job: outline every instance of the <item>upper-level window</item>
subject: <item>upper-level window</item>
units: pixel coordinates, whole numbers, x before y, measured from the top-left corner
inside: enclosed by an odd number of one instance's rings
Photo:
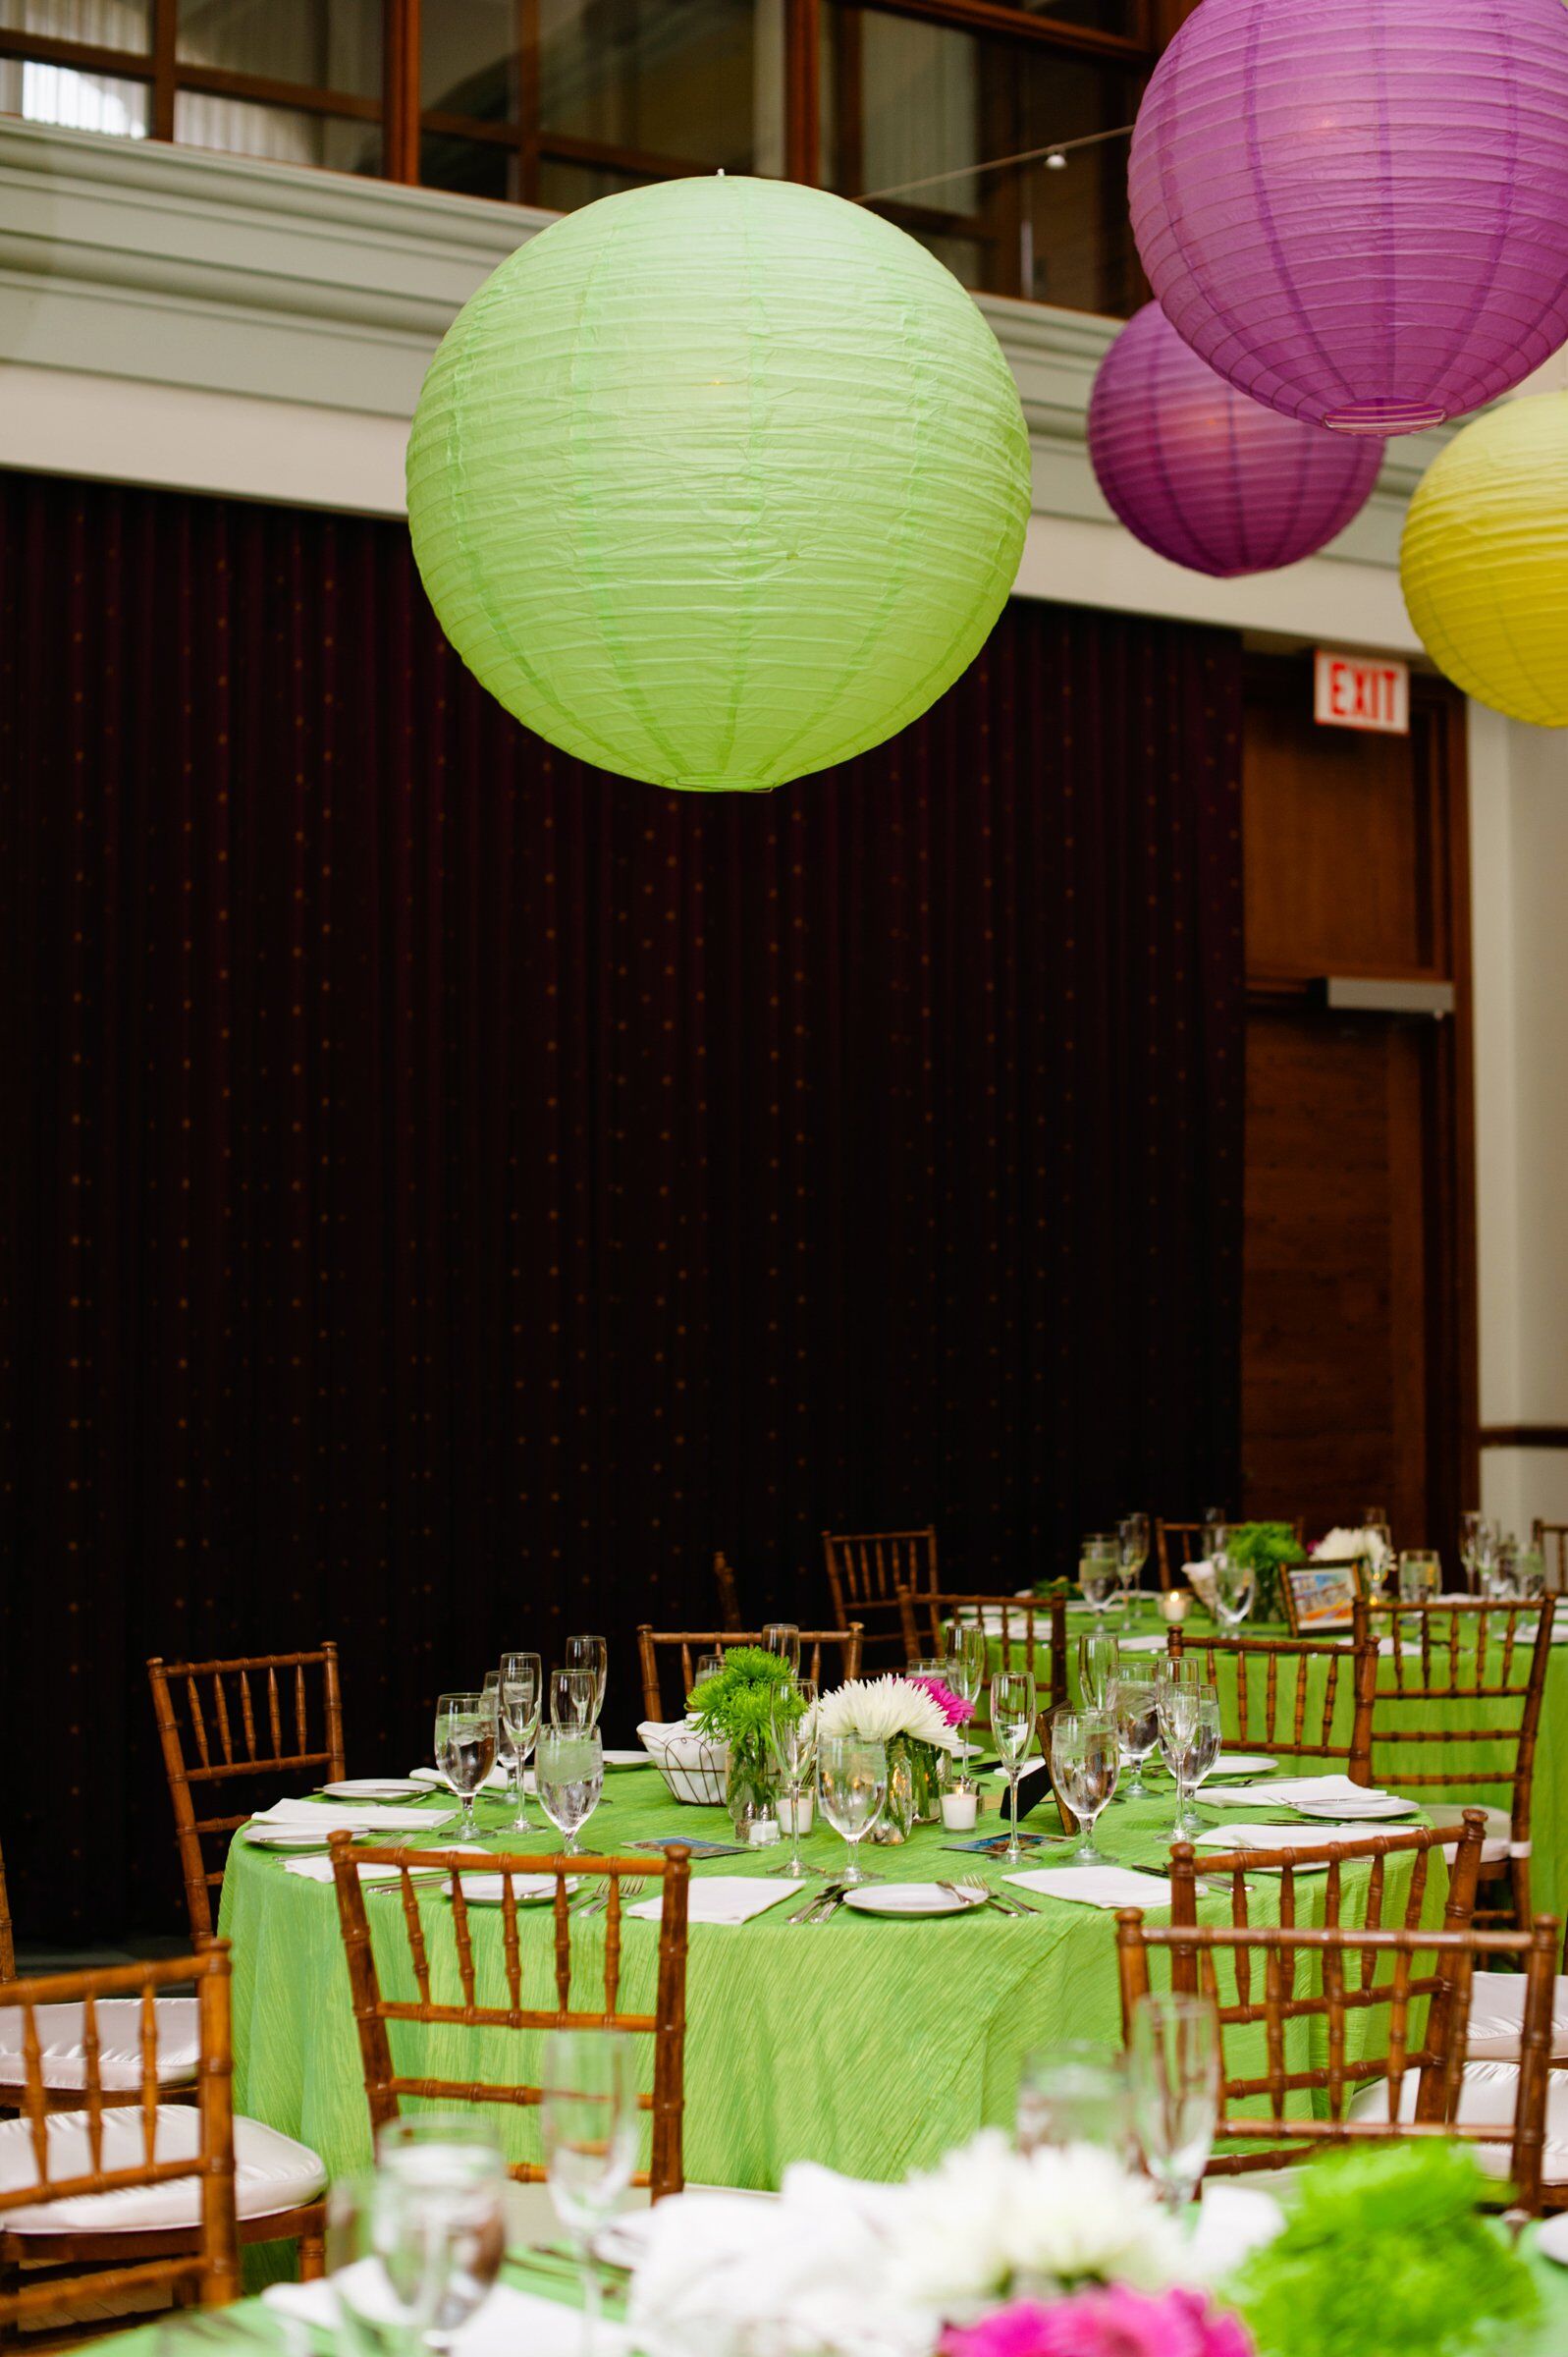
[[[1128,311],[1142,295],[1125,217],[1125,141],[1073,145],[1129,123],[1162,30],[1185,0],[0,0],[0,111],[87,131],[155,138],[563,210],[650,180],[716,170],[803,178],[872,203],[931,247],[968,286],[1099,310]],[[1048,170],[1036,150],[1065,144],[1065,166]]]

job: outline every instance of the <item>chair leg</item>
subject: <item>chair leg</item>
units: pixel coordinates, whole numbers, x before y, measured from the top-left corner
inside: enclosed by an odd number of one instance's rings
[[[300,2279],[307,2282],[322,2279],[326,2272],[323,2234],[318,2230],[301,2232],[298,2241]]]
[[[1530,1864],[1530,1857],[1510,1857],[1509,1872],[1515,1929],[1528,1931],[1533,1924]]]

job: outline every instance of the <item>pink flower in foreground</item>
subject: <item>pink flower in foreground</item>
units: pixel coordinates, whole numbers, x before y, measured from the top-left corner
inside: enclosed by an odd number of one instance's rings
[[[1253,2357],[1252,2343],[1236,2319],[1209,2309],[1201,2294],[1179,2289],[1155,2297],[1110,2285],[1049,2304],[1021,2302],[997,2311],[971,2328],[948,2328],[941,2343],[942,2357]]]
[[[962,1699],[941,1679],[927,1675],[912,1677],[909,1682],[923,1689],[937,1705],[951,1727],[961,1727],[973,1717],[976,1705]]]

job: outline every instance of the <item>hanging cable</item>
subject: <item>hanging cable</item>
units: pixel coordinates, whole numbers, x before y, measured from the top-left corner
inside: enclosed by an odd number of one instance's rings
[[[957,179],[968,179],[1018,165],[1044,160],[1048,168],[1063,168],[1070,153],[1130,136],[1134,128],[1132,124],[1051,143],[1034,149],[936,173],[860,194],[851,200],[862,205],[877,202]]]

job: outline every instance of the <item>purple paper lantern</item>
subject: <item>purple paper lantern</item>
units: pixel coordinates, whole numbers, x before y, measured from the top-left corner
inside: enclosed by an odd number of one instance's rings
[[[1353,432],[1384,435],[1416,430],[1472,411],[1520,381],[1568,339],[1568,9],[1562,0],[1203,0],[1158,64],[1140,110],[1131,150],[1129,190],[1135,240],[1156,296],[1185,341],[1243,391],[1287,415]]]
[[[1380,441],[1343,437],[1279,414],[1235,390],[1185,344],[1157,303],[1150,302],[1121,331],[1100,364],[1088,411],[1088,446],[1097,480],[1115,515],[1142,543],[1179,565],[1217,577],[1253,574],[1283,567],[1322,548],[1355,517],[1370,495],[1383,455]]]

